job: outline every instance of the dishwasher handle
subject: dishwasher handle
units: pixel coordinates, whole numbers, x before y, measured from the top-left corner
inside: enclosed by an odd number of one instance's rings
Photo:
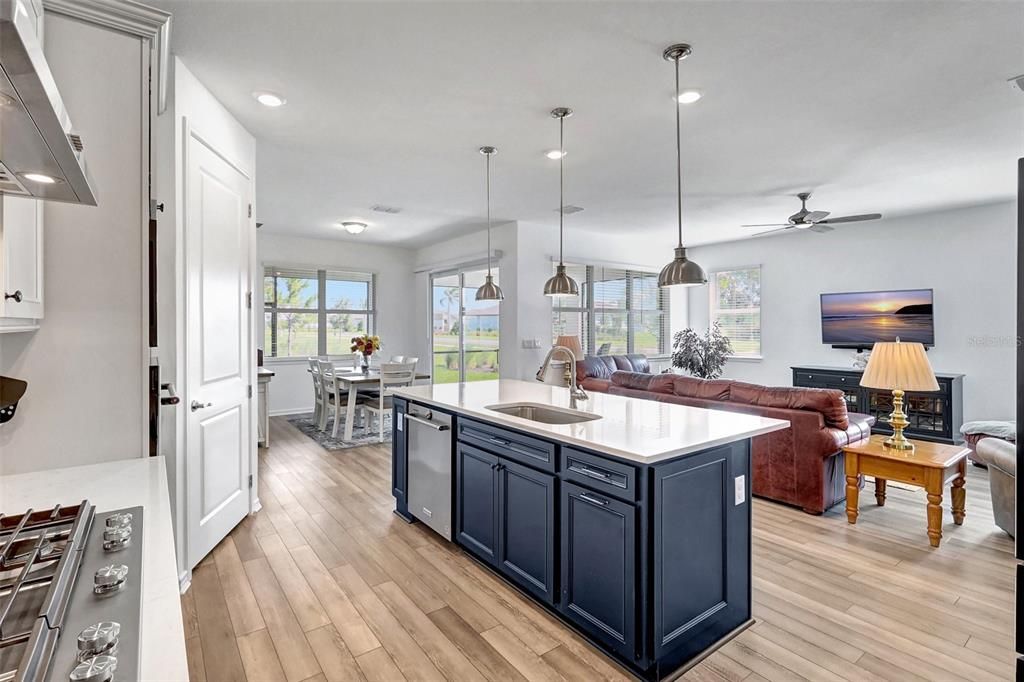
[[[438,431],[448,431],[451,427],[447,424],[431,421],[432,415],[433,414],[429,413],[423,417],[411,414],[406,414],[405,419],[416,422],[429,427]]]

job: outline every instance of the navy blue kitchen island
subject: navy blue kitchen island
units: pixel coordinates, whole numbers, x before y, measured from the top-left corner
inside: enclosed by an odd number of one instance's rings
[[[397,513],[407,520],[430,522],[437,512],[415,495],[417,466],[409,467],[410,428],[436,412],[443,413],[451,437],[445,441],[431,440],[433,452],[413,452],[413,457],[450,465],[451,539],[485,565],[585,636],[591,643],[646,680],[659,680],[693,663],[751,623],[751,556],[750,437],[789,426],[788,422],[602,394],[580,403],[571,402],[566,389],[524,382],[502,381],[404,388],[393,404],[393,489]],[[537,423],[490,409],[510,405],[548,405],[550,419],[587,419],[569,424]]]

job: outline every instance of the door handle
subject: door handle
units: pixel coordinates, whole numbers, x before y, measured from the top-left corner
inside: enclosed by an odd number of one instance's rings
[[[23,294],[21,290],[17,290],[13,293],[5,293],[4,295],[5,301],[9,299],[13,299],[17,303],[21,303],[23,299]]]
[[[202,409],[207,408],[212,406],[212,403],[205,403],[205,404],[195,400],[193,400],[190,406],[192,412]]]

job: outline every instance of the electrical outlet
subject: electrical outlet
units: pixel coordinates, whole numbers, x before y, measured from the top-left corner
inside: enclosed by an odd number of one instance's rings
[[[745,474],[734,478],[735,488],[735,505],[738,506],[742,504],[746,501],[746,495]]]

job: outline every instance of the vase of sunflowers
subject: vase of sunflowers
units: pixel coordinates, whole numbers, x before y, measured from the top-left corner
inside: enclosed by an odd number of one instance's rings
[[[379,337],[375,335],[362,335],[351,338],[351,351],[361,354],[362,360],[362,370],[365,375],[369,372],[370,360],[373,353],[381,349],[381,342]]]

